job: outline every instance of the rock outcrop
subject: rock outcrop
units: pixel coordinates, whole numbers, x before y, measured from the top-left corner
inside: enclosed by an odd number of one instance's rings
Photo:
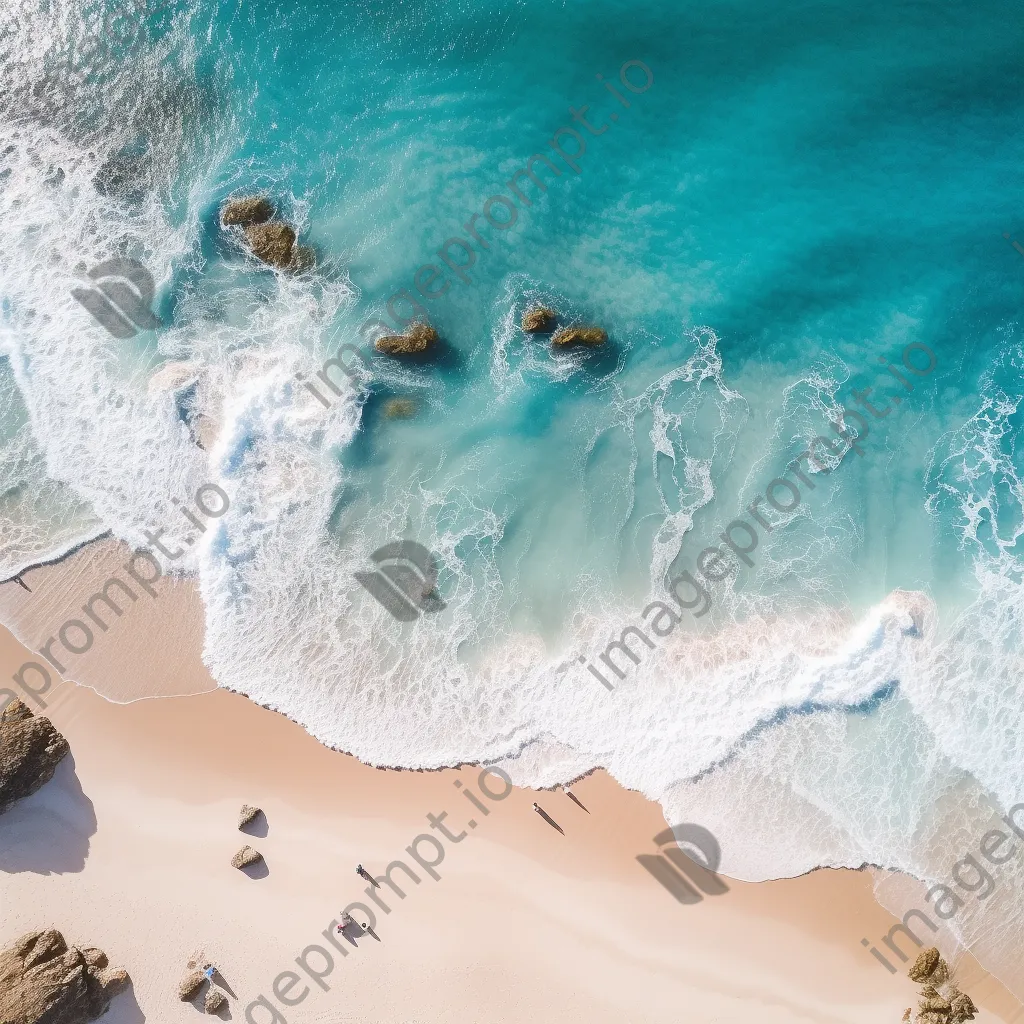
[[[190,1001],[197,995],[206,980],[204,973],[201,971],[193,969],[188,972],[182,979],[178,987],[178,996],[181,1001]]]
[[[413,399],[405,398],[391,398],[384,402],[383,407],[383,412],[386,418],[391,419],[404,419],[414,416],[417,410],[417,404]]]
[[[557,313],[548,307],[540,306],[535,306],[526,311],[522,318],[522,329],[529,333],[551,333],[557,325]]]
[[[951,1007],[949,1015],[949,1024],[962,1024],[966,1021],[973,1020],[977,1013],[978,1009],[968,995],[955,989],[951,999]]]
[[[204,1001],[204,1008],[206,1013],[211,1014],[217,1013],[221,1008],[227,1004],[227,997],[218,989],[211,987],[207,992]]]
[[[296,234],[290,226],[279,222],[268,222],[248,225],[244,229],[244,235],[253,254],[263,262],[280,269],[288,269],[292,262]]]
[[[263,859],[262,854],[250,846],[246,845],[239,850],[233,857],[231,861],[231,866],[237,869],[241,869],[249,865],[257,863]]]
[[[595,327],[571,327],[561,329],[552,336],[552,345],[563,347],[581,345],[595,345],[602,344],[608,339],[605,330]]]
[[[952,982],[949,968],[936,947],[932,947],[921,952],[908,972],[909,979],[922,985],[920,993],[919,1011],[914,1019],[915,1024],[961,1024],[974,1018],[977,1010],[970,998],[959,990]],[[909,1021],[911,1012],[908,1008],[902,1020]]]
[[[920,953],[908,972],[908,978],[917,983],[923,983],[929,980],[935,971],[941,959],[938,949],[933,947]]]
[[[424,352],[439,340],[438,332],[429,324],[417,322],[413,323],[402,335],[388,335],[377,339],[375,346],[378,351],[391,355],[397,355],[416,354]]]
[[[238,821],[238,828],[241,829],[253,821],[261,812],[261,808],[245,804],[240,809]]]
[[[0,717],[0,814],[16,801],[30,795],[51,779],[59,763],[69,753],[69,744],[46,717],[36,717],[22,701],[16,699],[7,705]]]
[[[247,196],[227,202],[221,210],[221,221],[224,226],[245,226],[267,222],[274,216],[274,207],[265,196]]]
[[[127,973],[119,969],[107,969],[107,956],[99,949],[69,947],[59,931],[45,930],[26,934],[0,953],[0,1020],[5,1024],[87,1024],[105,1013],[113,997],[130,983]]]

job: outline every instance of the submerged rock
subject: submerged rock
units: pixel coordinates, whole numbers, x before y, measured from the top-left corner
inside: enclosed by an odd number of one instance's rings
[[[26,934],[0,953],[0,1020],[5,1024],[87,1024],[105,1013],[113,997],[130,983],[127,973],[119,969],[107,969],[107,956],[98,949],[69,947],[59,931],[45,930]]]
[[[417,404],[413,399],[405,398],[390,398],[383,405],[383,411],[386,418],[393,419],[402,419],[414,416],[417,410]]]
[[[263,223],[270,220],[274,214],[274,208],[268,199],[263,196],[247,196],[227,202],[221,210],[221,221],[224,226],[244,226]]]
[[[238,821],[238,828],[241,829],[246,825],[253,821],[261,812],[261,808],[245,804],[240,809]]]
[[[291,226],[278,222],[251,224],[244,228],[244,234],[253,254],[263,262],[280,269],[287,269],[291,264],[296,235]]]
[[[375,346],[378,351],[389,355],[410,354],[417,354],[425,351],[439,340],[438,332],[429,324],[416,322],[412,324],[403,334],[383,336],[376,341]]]
[[[577,345],[593,345],[602,344],[608,339],[605,330],[595,327],[572,327],[559,330],[552,338],[552,345],[563,347]]]
[[[262,854],[250,846],[246,845],[237,852],[233,857],[231,861],[231,866],[237,869],[241,869],[247,866],[258,862],[263,859]]]
[[[33,793],[51,779],[59,763],[69,753],[69,744],[46,717],[36,717],[21,700],[16,699],[7,705],[0,717],[0,814],[16,801]]]
[[[557,313],[548,307],[540,306],[535,306],[526,311],[522,318],[522,329],[529,333],[551,333],[557,324]]]
[[[227,1002],[226,996],[219,990],[215,988],[211,988],[206,994],[204,1001],[204,1008],[206,1013],[213,1014],[219,1011]]]
[[[184,1001],[188,1001],[194,998],[198,993],[207,979],[202,971],[192,969],[182,979],[178,987],[178,995],[180,1000]]]

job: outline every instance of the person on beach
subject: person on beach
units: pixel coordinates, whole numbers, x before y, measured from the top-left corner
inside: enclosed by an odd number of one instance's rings
[[[365,870],[361,864],[359,864],[356,869],[356,873],[368,881],[375,887],[379,888],[380,886],[378,882]]]

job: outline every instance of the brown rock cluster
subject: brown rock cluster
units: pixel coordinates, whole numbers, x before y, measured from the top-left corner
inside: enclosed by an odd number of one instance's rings
[[[385,335],[378,339],[375,344],[376,350],[389,355],[405,355],[422,353],[439,341],[438,332],[428,324],[420,322],[415,322],[401,335]]]
[[[559,347],[565,347],[583,345],[589,346],[603,344],[607,339],[607,334],[603,329],[595,327],[569,327],[557,331],[552,338],[552,345]]]
[[[316,261],[312,248],[296,244],[296,234],[292,227],[280,221],[273,220],[275,211],[269,200],[263,196],[247,196],[227,202],[221,210],[221,222],[224,227],[240,227],[251,253],[263,262],[278,269],[300,272],[311,268]]]
[[[69,744],[46,717],[36,717],[21,700],[14,700],[8,704],[0,717],[0,814],[16,801],[32,794],[51,779],[59,763],[69,753]]]
[[[263,859],[262,854],[250,846],[245,845],[232,857],[231,866],[240,870],[247,866],[258,862]]]
[[[912,981],[922,985],[915,1024],[959,1024],[974,1019],[977,1009],[968,995],[960,991],[951,980],[950,970],[936,948],[932,947],[921,952],[907,973]],[[909,1020],[911,1011],[904,1013],[904,1021]]]
[[[45,930],[26,934],[0,953],[0,1020],[5,1024],[87,1024],[105,1013],[113,997],[130,983],[128,975],[121,969],[109,969],[107,956],[100,949],[69,947],[59,931]]]
[[[551,333],[557,325],[557,313],[548,307],[540,306],[534,306],[527,310],[522,316],[522,329],[529,333]]]

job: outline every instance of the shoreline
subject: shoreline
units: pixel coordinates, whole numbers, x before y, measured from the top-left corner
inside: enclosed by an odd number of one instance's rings
[[[134,977],[134,988],[114,1001],[109,1024],[189,1021],[195,1010],[173,992],[189,956],[200,949],[218,964],[234,993],[231,1016],[238,1021],[260,997],[250,1024],[313,1024],[345,1007],[346,1019],[428,1022],[521,1020],[676,1023],[679,1005],[693,1007],[707,1020],[858,1024],[868,1018],[896,1021],[915,995],[908,978],[889,975],[861,945],[862,937],[884,935],[897,921],[873,897],[872,870],[818,868],[797,877],[751,884],[722,876],[729,891],[681,904],[637,858],[661,854],[653,839],[668,825],[658,805],[594,768],[572,784],[586,812],[558,791],[515,788],[484,820],[464,792],[478,794],[479,765],[423,769],[373,767],[323,744],[286,715],[216,685],[201,661],[202,613],[190,581],[166,576],[158,601],[129,607],[105,643],[75,663],[74,682],[55,676],[43,710],[72,746],[55,779],[0,818],[0,945],[33,928],[56,926],[70,942],[98,946]],[[120,545],[108,540],[37,576],[31,602],[18,587],[0,595],[0,611],[31,635],[80,590],[92,590],[103,566],[125,559]],[[1020,1004],[968,957],[958,969],[977,1004],[1006,1022],[1024,1018]],[[344,956],[324,938],[346,904],[356,918],[369,908],[380,944],[363,936]],[[416,871],[417,883],[391,870],[405,896],[386,893],[386,914],[352,872],[360,862],[379,878],[397,858]],[[334,953],[325,991],[295,964],[314,945]],[[311,993],[288,1011],[274,995],[274,980],[296,969]],[[248,842],[265,856],[266,876],[252,878],[228,866],[231,855]],[[263,807],[267,830],[256,837],[234,827],[242,802]],[[7,631],[0,631],[1,667],[15,667],[31,654]],[[464,836],[438,854],[428,813]],[[425,1016],[440,977],[451,999]],[[441,877],[435,880],[405,852],[412,845]],[[535,800],[566,832],[560,835],[531,810]],[[314,950],[304,957],[315,972],[327,969]],[[393,1000],[381,1017],[379,992]]]

